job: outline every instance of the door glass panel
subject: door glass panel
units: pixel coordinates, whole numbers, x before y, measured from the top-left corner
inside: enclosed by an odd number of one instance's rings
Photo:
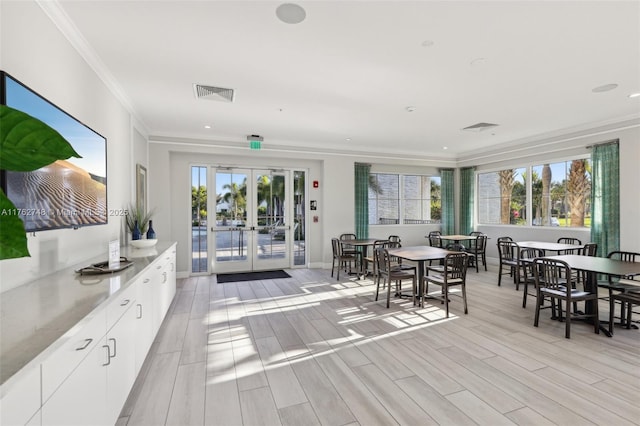
[[[192,272],[195,273],[207,272],[208,264],[207,235],[207,167],[193,166],[191,169],[192,183],[192,216]]]
[[[294,265],[304,265],[306,261],[305,238],[305,171],[295,171],[293,180],[294,190],[294,217],[293,234],[294,244],[293,248],[294,260]]]
[[[247,259],[247,245],[248,241],[246,233],[247,213],[247,174],[219,171],[216,174],[216,215],[215,226],[216,258],[216,262],[241,261]]]
[[[280,174],[274,174],[258,173],[256,176],[256,193],[257,201],[256,205],[257,229],[257,240],[256,254],[258,259],[283,259],[286,255],[286,243],[287,225],[285,222],[285,176]]]

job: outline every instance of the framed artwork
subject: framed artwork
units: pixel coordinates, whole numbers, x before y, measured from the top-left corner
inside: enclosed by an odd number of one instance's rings
[[[136,164],[136,208],[145,214],[147,211],[147,171],[145,167],[140,164]]]

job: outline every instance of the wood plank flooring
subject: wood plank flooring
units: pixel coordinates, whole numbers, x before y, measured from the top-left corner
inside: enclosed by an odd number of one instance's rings
[[[347,277],[332,279],[328,270],[288,269],[291,278],[260,281],[218,284],[215,275],[179,280],[177,294],[118,421],[118,425],[402,425],[640,425],[640,330],[616,328],[614,338],[594,334],[591,325],[572,323],[572,339],[564,339],[564,323],[550,320],[550,311],[542,310],[539,328],[533,327],[534,299],[523,310],[521,293],[508,281],[498,288],[495,268],[486,272],[469,271],[467,282],[469,314],[463,315],[461,299],[453,296],[450,303],[451,318],[445,319],[443,305],[435,301],[422,308],[414,307],[409,299],[392,299],[391,309],[386,309],[384,298],[375,303],[373,281]],[[608,316],[608,304],[601,302],[601,318]]]

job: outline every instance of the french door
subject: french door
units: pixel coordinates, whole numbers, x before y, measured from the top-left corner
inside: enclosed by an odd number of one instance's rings
[[[216,189],[216,199],[210,199],[208,203],[215,203],[215,208],[209,208],[211,212],[215,211],[215,220],[210,223],[210,246],[214,249],[212,253],[212,272],[216,273],[286,268],[291,267],[291,233],[290,218],[292,214],[291,204],[288,199],[291,176],[289,171],[280,170],[236,169],[214,168],[211,173],[213,181],[210,187]]]

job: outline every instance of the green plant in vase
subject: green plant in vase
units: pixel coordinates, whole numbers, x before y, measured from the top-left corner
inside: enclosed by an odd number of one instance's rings
[[[127,210],[126,221],[127,227],[129,231],[133,234],[136,226],[136,221],[138,226],[138,230],[142,236],[146,233],[149,225],[149,221],[150,221],[152,217],[153,211],[145,211],[141,208],[132,204],[131,204]]]

